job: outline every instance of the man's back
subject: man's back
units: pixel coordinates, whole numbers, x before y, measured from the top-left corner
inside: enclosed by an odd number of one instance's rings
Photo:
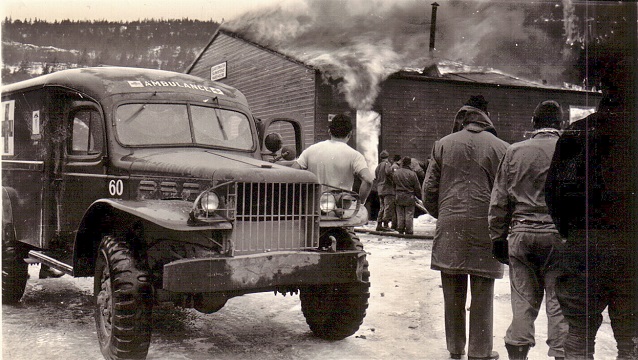
[[[508,144],[487,131],[476,132],[467,130],[462,130],[442,138],[435,144],[434,157],[440,167],[440,186],[438,198],[439,216],[473,214],[477,217],[487,217],[491,190],[496,170]]]
[[[326,140],[310,146],[301,154],[297,161],[301,167],[313,172],[317,177],[320,183],[347,190],[351,190],[354,182],[354,176],[367,168],[367,164],[363,155],[352,148],[344,142],[332,140]]]
[[[632,143],[631,135],[633,120],[628,118],[622,113],[597,112],[584,119],[574,123],[563,135],[558,142],[546,185],[548,205],[561,233],[566,237],[569,229],[619,229],[634,230],[635,200],[634,191],[636,171],[633,167],[634,161],[630,155],[636,150],[636,144]]]
[[[552,223],[545,200],[545,192],[544,187],[548,171],[559,134],[558,130],[549,130],[535,133],[532,138],[512,145],[508,149],[501,165],[503,173],[506,177],[507,189],[503,189],[510,198],[510,202],[514,204],[512,220],[532,220],[530,221]]]
[[[394,194],[394,185],[393,180],[391,175],[392,171],[391,165],[386,159],[379,163],[375,171],[375,176],[377,183],[377,191],[379,195],[385,195]]]

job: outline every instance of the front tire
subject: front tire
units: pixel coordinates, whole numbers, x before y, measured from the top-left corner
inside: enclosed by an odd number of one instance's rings
[[[14,228],[10,223],[3,226],[2,249],[2,304],[14,304],[18,303],[24,294],[28,277],[28,264],[23,260],[27,256],[25,248],[16,240]]]
[[[99,246],[96,262],[94,282],[95,306],[95,314],[97,333],[101,351],[105,358],[112,360],[145,359],[149,349],[152,327],[153,288],[150,281],[150,277],[145,265],[140,260],[135,258],[129,246],[125,241],[109,236],[105,236]]]
[[[368,305],[369,293],[369,278],[368,261],[363,259],[362,282],[353,283],[321,285],[305,287],[300,290],[300,296],[302,311],[312,332],[320,338],[328,340],[340,340],[352,335],[358,330],[364,319]],[[331,231],[329,235],[337,237],[337,244],[347,244],[346,246],[362,250],[363,246],[353,231],[340,230],[342,231]]]

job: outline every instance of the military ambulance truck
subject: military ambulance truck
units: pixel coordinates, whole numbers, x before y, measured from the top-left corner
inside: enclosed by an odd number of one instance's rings
[[[354,192],[324,187],[312,173],[285,166],[303,149],[301,127],[295,120],[282,118],[259,120],[253,116],[242,92],[223,84],[180,73],[135,68],[103,67],[66,70],[2,87],[2,300],[6,304],[19,302],[25,290],[29,263],[39,263],[75,277],[93,277],[95,316],[99,345],[105,359],[145,359],[152,333],[151,315],[154,305],[169,302],[210,314],[221,309],[229,298],[257,292],[298,293],[303,313],[312,332],[320,338],[336,340],[355,334],[364,319],[369,299],[369,271],[363,246],[351,228],[367,222],[367,213]],[[272,127],[283,131],[268,132]]]

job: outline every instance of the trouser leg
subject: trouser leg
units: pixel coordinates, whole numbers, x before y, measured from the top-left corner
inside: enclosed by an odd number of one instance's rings
[[[414,205],[410,205],[412,206],[404,206],[405,229],[406,234],[413,234],[414,230],[413,221],[414,223],[414,213],[415,209]]]
[[[394,195],[386,195],[384,201],[386,203],[384,212],[385,220],[386,224],[392,223],[391,228],[395,230],[397,229],[397,219],[396,206],[395,202],[396,196]]]
[[[468,357],[489,357],[493,348],[493,309],[494,287],[494,279],[478,276],[470,275],[471,302],[470,309],[469,334],[468,345]]]
[[[543,297],[543,280],[540,276],[540,267],[529,260],[531,251],[528,247],[529,244],[533,244],[533,234],[522,233],[513,233],[509,238],[509,254],[510,263],[509,267],[510,279],[512,316],[512,320],[510,325],[506,332],[505,343],[510,345],[521,346],[528,345],[532,347],[535,346],[535,328],[534,324],[539,312]]]
[[[385,224],[383,224],[385,217],[384,213],[385,209],[385,196],[383,195],[379,195],[379,201],[380,207],[379,205],[379,210],[377,218],[377,226],[382,226]]]
[[[632,280],[627,273],[621,274],[619,272],[617,277],[613,279],[609,279],[610,293],[610,300],[608,310],[611,322],[611,326],[617,343],[618,355],[617,359],[638,359],[638,313],[635,293],[637,288],[633,287]]]
[[[397,223],[397,230],[400,232],[404,232],[406,229],[406,214],[405,212],[406,206],[396,205]]]
[[[593,283],[587,281],[587,277],[585,273],[578,274],[565,274],[558,277],[556,287],[557,296],[561,307],[562,312],[569,325],[568,334],[564,343],[565,358],[571,360],[594,359],[595,341],[596,334],[602,322],[602,312],[606,306],[606,302],[599,288]]]
[[[564,357],[564,342],[568,332],[568,325],[567,321],[564,317],[557,297],[555,287],[556,283],[556,279],[559,274],[558,269],[549,269],[545,275],[545,298],[546,312],[548,320],[548,335],[547,344],[549,348],[548,356],[553,357]]]
[[[444,299],[445,329],[447,348],[450,353],[455,354],[460,354],[464,353],[466,342],[466,311],[465,307],[467,294],[467,289],[468,275],[462,274],[447,274],[441,271],[441,276]]]

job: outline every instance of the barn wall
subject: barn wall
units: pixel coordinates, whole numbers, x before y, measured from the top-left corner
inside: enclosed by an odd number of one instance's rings
[[[227,61],[227,77],[218,81],[239,89],[245,95],[254,114],[259,118],[265,119],[273,117],[290,117],[300,121],[304,129],[304,141],[306,146],[314,142],[315,100],[315,70],[248,42],[220,32],[212,43],[193,67],[190,73],[203,78],[210,79],[210,70],[211,66]]]
[[[558,101],[567,112],[570,106],[595,106],[600,98],[600,94],[571,91],[521,87],[512,87],[431,79],[419,80],[390,78],[383,83],[381,92],[377,100],[377,106],[382,117],[380,149],[387,149],[391,155],[399,154],[425,160],[429,157],[434,142],[444,136],[450,134],[454,117],[457,111],[471,95],[482,94],[489,103],[488,110],[500,138],[510,143],[524,140],[525,133],[532,130],[531,119],[534,109],[539,102],[550,99]]]

